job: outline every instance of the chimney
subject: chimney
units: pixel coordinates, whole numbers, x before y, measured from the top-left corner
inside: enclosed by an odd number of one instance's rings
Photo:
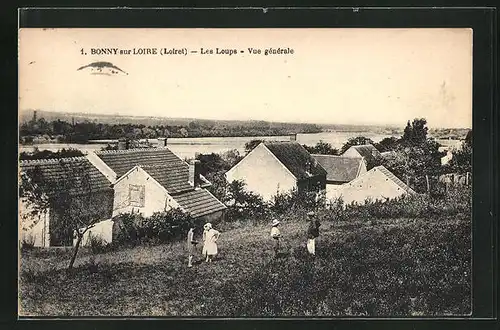
[[[128,143],[127,139],[123,138],[120,138],[118,141],[118,150],[124,150],[128,149]]]
[[[158,147],[166,147],[167,145],[167,138],[165,137],[161,137],[159,138],[158,139]]]
[[[290,141],[297,141],[297,133],[294,133],[290,135]]]
[[[195,187],[198,187],[200,182],[200,161],[198,160],[191,160],[189,166],[189,183]]]

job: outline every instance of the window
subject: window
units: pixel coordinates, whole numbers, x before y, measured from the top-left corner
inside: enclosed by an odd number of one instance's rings
[[[145,186],[143,185],[129,185],[129,202],[130,206],[140,207],[144,207],[144,196]]]

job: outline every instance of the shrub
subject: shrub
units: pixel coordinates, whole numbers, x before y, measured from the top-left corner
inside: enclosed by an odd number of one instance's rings
[[[88,246],[93,254],[97,254],[101,253],[106,252],[107,248],[107,243],[100,236],[94,235],[90,235],[89,238],[88,242]]]
[[[244,181],[239,180],[235,180],[228,184],[226,199],[226,204],[227,208],[226,213],[226,219],[232,221],[246,219],[267,219],[269,215],[269,205],[265,202],[261,196],[246,190]]]
[[[184,235],[195,222],[191,216],[178,209],[172,209],[164,212],[156,212],[150,217],[144,217],[139,214],[121,214],[114,218],[113,241],[113,245],[134,245],[142,243],[164,243],[179,239]]]
[[[34,248],[35,240],[34,236],[30,234],[24,236],[21,242],[21,251],[30,250]]]
[[[424,194],[404,195],[397,198],[386,201],[374,200],[367,200],[363,203],[359,203],[344,204],[341,198],[335,199],[330,202],[327,209],[321,212],[323,218],[330,220],[366,220],[396,218],[423,218],[453,216],[470,217],[472,208],[471,190],[471,186],[456,186],[448,189],[447,191],[429,195]]]

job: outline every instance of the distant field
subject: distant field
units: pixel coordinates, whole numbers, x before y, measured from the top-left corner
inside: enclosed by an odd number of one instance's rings
[[[20,280],[21,315],[86,316],[90,315],[197,316],[324,316],[346,315],[385,316],[434,315],[464,315],[470,313],[470,219],[396,219],[373,222],[341,222],[333,226],[323,223],[321,236],[317,244],[317,257],[313,260],[307,255],[305,247],[305,223],[283,223],[282,231],[286,238],[286,245],[282,257],[276,260],[272,258],[268,226],[242,225],[238,228],[221,231],[219,258],[211,264],[205,264],[199,256],[193,269],[187,269],[183,243],[155,246],[144,246],[94,255],[85,250],[77,260],[75,276],[67,278],[63,269],[69,260],[69,250],[32,250],[22,254]]]

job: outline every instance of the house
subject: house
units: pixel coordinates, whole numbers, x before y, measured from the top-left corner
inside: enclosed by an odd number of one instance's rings
[[[37,178],[44,181],[47,187],[52,187],[46,190],[46,196],[51,197],[55,195],[55,189],[65,189],[69,193],[63,198],[73,205],[71,209],[77,212],[84,210],[86,216],[104,220],[111,217],[113,209],[113,190],[108,179],[84,157],[72,157],[74,158],[34,160],[20,161],[20,174],[29,178]],[[21,197],[19,206],[20,226],[20,241],[30,241],[37,247],[60,246],[71,246],[73,238],[73,229],[66,226],[61,226],[61,210],[50,208],[41,212],[32,213],[33,209],[26,199]],[[28,179],[27,182],[36,186],[36,182]]]
[[[338,190],[340,189],[343,184],[350,182],[367,171],[366,165],[362,158],[354,158],[341,156],[312,154],[313,158],[327,171],[326,182],[326,196],[327,200],[331,200],[337,197]]]
[[[293,189],[301,191],[324,191],[326,187],[326,171],[308,152],[303,146],[294,141],[285,142],[262,142],[249,153],[245,157],[226,173],[226,177],[227,181],[242,180],[246,183],[246,189],[260,195],[266,200],[271,200],[277,192],[284,193],[288,192]]]
[[[385,200],[393,199],[406,194],[414,194],[415,192],[408,186],[383,166],[377,166],[366,172],[347,184],[345,184],[339,189],[338,194],[343,200],[345,204],[350,204],[354,202],[360,204],[364,203],[367,200],[375,201],[376,200],[387,201]]]
[[[199,172],[199,161],[194,161],[189,165],[165,147],[153,148],[133,149],[91,152],[87,156],[95,167],[112,182],[114,193],[113,216],[123,213],[135,212],[147,217],[156,212],[168,211],[173,208],[179,208],[201,221],[213,221],[219,219],[227,207],[215,197],[205,188],[211,185]]]
[[[375,164],[377,160],[382,157],[381,153],[371,144],[367,144],[365,145],[360,145],[352,146],[343,153],[342,156],[347,157],[359,158],[363,158],[369,168],[371,164]]]

